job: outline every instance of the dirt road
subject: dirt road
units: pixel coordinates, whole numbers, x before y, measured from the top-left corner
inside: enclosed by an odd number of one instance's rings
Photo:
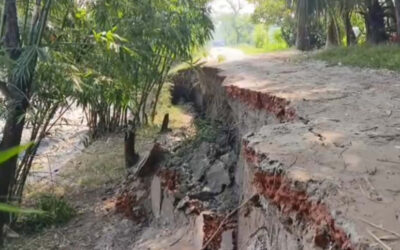
[[[242,60],[247,57],[246,56],[243,52],[238,49],[226,47],[214,47],[210,49],[210,55],[208,59],[209,62],[218,62],[219,59],[223,61],[224,62],[228,62]]]

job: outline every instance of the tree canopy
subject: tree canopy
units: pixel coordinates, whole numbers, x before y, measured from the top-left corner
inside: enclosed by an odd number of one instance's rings
[[[19,162],[16,156],[0,164],[0,202],[7,202],[8,198],[20,199],[33,160],[41,141],[60,116],[71,106],[81,106],[85,113],[92,136],[121,129],[131,132],[154,116],[159,95],[171,67],[180,62],[190,59],[193,50],[202,46],[210,39],[213,28],[207,0],[102,0],[92,1],[70,0],[4,0],[0,6],[2,15],[0,30],[1,39],[0,48],[0,88],[3,94],[4,115],[6,119],[0,150],[4,151],[19,145],[24,128],[27,123],[32,124],[31,141],[35,142],[28,149]],[[0,216],[0,229],[7,220],[6,216]]]

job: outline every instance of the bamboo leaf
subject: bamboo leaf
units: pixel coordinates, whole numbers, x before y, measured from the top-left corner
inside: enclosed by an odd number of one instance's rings
[[[4,212],[18,214],[44,214],[45,212],[40,210],[32,209],[21,208],[14,206],[2,203],[0,203],[0,212]]]
[[[1,152],[0,153],[0,164],[5,162],[12,158],[12,157],[16,156],[22,152],[23,152],[33,145],[33,143],[31,143],[24,145],[15,147],[5,151]]]

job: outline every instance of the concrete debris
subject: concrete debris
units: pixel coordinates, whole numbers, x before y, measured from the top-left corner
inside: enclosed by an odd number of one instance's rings
[[[220,250],[233,250],[235,249],[234,236],[234,230],[230,229],[232,230],[228,230],[222,233],[222,238]]]
[[[230,168],[234,167],[237,161],[237,155],[233,152],[231,151],[221,156],[220,159],[226,166],[226,167],[230,169]]]
[[[161,188],[161,181],[159,177],[158,176],[154,176],[151,185],[151,195],[152,211],[155,218],[159,218],[161,213],[162,196],[163,192]]]
[[[140,162],[137,167],[135,171],[135,175],[139,177],[145,177],[152,176],[157,170],[159,166],[158,163],[162,161],[164,158],[165,149],[163,149],[159,143],[155,143],[150,151]]]
[[[188,237],[181,238],[179,245],[190,241],[193,250],[203,249],[206,243],[207,250],[256,249],[292,250],[307,249],[377,249],[369,234],[365,233],[365,221],[359,219],[368,217],[369,225],[381,225],[374,229],[389,229],[394,236],[399,230],[399,191],[398,144],[398,114],[386,111],[400,105],[398,95],[398,83],[393,77],[345,68],[330,68],[333,72],[312,63],[292,64],[289,52],[284,54],[219,65],[218,68],[204,67],[201,73],[184,73],[178,77],[173,95],[175,100],[191,100],[199,112],[215,122],[218,128],[235,127],[219,130],[216,137],[211,141],[182,146],[173,152],[173,156],[162,163],[160,169],[179,173],[168,189],[153,179],[154,211],[160,213],[160,218],[174,218],[178,213],[185,214],[190,222]],[[241,202],[256,194],[260,195],[257,202],[241,207]],[[232,221],[228,223],[223,218],[239,207],[238,212],[232,216]],[[400,241],[386,242],[393,249],[399,249]],[[377,82],[391,82],[376,87]],[[389,99],[394,107],[386,107]],[[328,76],[324,82],[320,81],[321,76]],[[287,73],[282,78],[282,67]],[[266,77],[266,71],[271,73]],[[380,231],[378,237],[383,237]]]
[[[229,173],[226,168],[224,163],[221,161],[217,160],[211,167],[208,171],[206,176],[207,186],[212,192],[219,193],[226,187],[230,184],[230,178]]]

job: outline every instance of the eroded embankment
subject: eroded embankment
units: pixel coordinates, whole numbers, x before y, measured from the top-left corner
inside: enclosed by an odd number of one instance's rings
[[[286,176],[286,170],[296,163],[288,164],[268,159],[268,155],[257,153],[247,139],[241,140],[242,148],[239,160],[235,170],[235,183],[240,194],[240,202],[246,201],[255,194],[259,195],[259,204],[253,204],[251,208],[247,208],[245,212],[241,211],[237,214],[238,222],[236,230],[238,235],[236,245],[237,249],[312,249],[316,248],[329,249],[356,249],[348,233],[337,223],[328,206],[322,201],[308,194],[306,182],[301,183]],[[290,102],[282,98],[269,94],[233,86],[227,86],[223,85],[225,77],[220,75],[217,69],[205,67],[201,73],[186,72],[177,77],[175,82],[174,97],[176,101],[183,98],[194,102],[197,109],[212,119],[221,121],[237,129],[239,138],[244,138],[246,134],[254,135],[262,126],[283,123],[301,123],[295,109],[290,106]]]
[[[302,119],[288,100],[275,95],[223,84],[227,80],[216,68],[206,68],[201,71],[183,71],[175,77],[172,91],[173,103],[191,102],[199,113],[214,121],[217,130],[209,141],[200,141],[168,147],[169,153],[165,160],[145,165],[151,173],[144,176],[133,175],[128,181],[117,200],[117,209],[126,216],[143,225],[142,240],[134,244],[133,249],[193,249],[197,250],[272,249],[276,250],[317,249],[369,249],[357,243],[355,232],[348,223],[343,213],[335,212],[326,200],[335,195],[335,187],[327,180],[319,181],[300,171],[293,171],[302,156],[286,149],[281,150],[280,145],[292,145],[291,140],[273,143],[277,139],[308,136],[319,141],[320,137]],[[174,141],[167,133],[165,142]]]

